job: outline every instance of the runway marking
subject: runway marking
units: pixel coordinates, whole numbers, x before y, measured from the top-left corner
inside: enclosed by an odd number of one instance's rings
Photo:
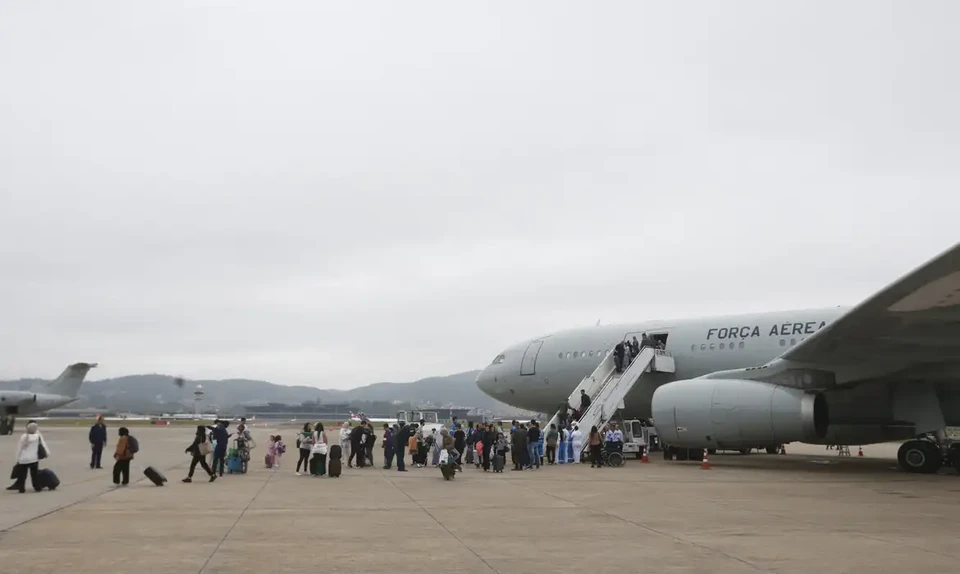
[[[198,574],[202,574],[212,559],[219,551],[223,544],[236,527],[247,511],[264,490],[273,477],[278,474],[272,471],[257,491],[240,513],[234,522],[219,542],[216,547],[206,560],[198,571]]]
[[[412,502],[418,506],[423,512],[433,520],[451,536],[455,540],[472,554],[490,570],[498,574],[502,573],[493,566],[470,546],[461,539],[426,508],[410,495],[396,484],[392,479],[388,477],[382,469],[376,468],[384,480],[385,480],[398,490]]]
[[[582,505],[554,494],[544,491],[540,491],[527,487],[524,484],[523,488],[567,503],[579,508],[600,514],[632,525],[647,531],[672,539],[677,542],[690,545],[697,548],[720,555],[731,560],[741,563],[754,569],[760,572],[774,573],[776,570],[765,569],[749,561],[716,549],[692,541],[665,531],[661,531],[651,527],[617,515],[598,509]],[[510,483],[516,485],[516,482],[511,480]]]

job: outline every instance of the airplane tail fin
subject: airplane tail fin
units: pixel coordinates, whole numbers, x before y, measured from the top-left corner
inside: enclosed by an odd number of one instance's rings
[[[63,373],[55,380],[51,382],[48,389],[50,393],[60,395],[72,397],[77,397],[78,392],[89,370],[97,366],[97,363],[77,363],[67,367]]]

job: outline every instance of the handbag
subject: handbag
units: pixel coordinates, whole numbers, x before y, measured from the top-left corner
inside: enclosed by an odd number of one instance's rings
[[[38,460],[42,460],[47,458],[48,454],[41,439],[38,439]]]
[[[327,447],[326,443],[317,443],[312,446],[311,450],[311,454],[315,454],[326,455],[327,453]]]
[[[206,456],[211,453],[213,449],[212,445],[208,442],[202,442],[204,443],[199,443],[198,447],[198,451],[201,456]]]
[[[448,464],[450,456],[448,451],[446,450],[442,450],[440,454],[439,460],[439,464],[444,465]]]

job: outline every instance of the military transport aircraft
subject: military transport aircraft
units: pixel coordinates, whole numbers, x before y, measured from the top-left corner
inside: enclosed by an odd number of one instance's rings
[[[906,439],[897,456],[901,467],[911,472],[936,472],[946,461],[960,469],[960,443],[951,446],[945,427],[960,425],[960,243],[901,278],[855,307],[791,311],[674,321],[642,322],[575,329],[526,340],[503,351],[477,377],[477,386],[488,395],[513,406],[552,414],[600,367],[618,342],[645,334],[661,342],[676,364],[666,373],[647,366],[619,406],[624,417],[652,418],[663,441],[676,447],[733,449],[798,441],[817,444],[865,444]]]

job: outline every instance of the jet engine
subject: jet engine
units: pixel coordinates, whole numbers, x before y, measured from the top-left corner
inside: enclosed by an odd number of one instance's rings
[[[736,448],[760,445],[775,445],[796,441],[819,442],[827,435],[829,418],[826,400],[823,395],[757,381],[722,379],[691,379],[669,383],[658,388],[652,396],[652,412],[654,423],[663,442],[674,446],[708,448]]]

